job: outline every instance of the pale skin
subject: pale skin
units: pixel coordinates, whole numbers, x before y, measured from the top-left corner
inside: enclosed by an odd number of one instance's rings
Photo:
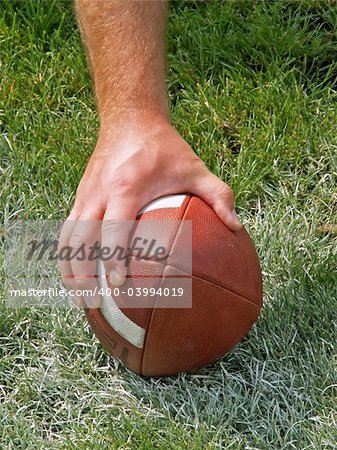
[[[203,162],[172,126],[170,122],[165,82],[165,28],[167,12],[167,1],[117,0],[75,0],[76,13],[91,67],[100,121],[100,128],[97,143],[77,190],[75,202],[61,235],[60,244],[76,247],[81,242],[94,242],[95,227],[83,225],[84,221],[102,221],[100,231],[102,244],[113,248],[117,245],[126,247],[129,229],[119,221],[135,219],[139,210],[154,199],[171,194],[190,192],[205,200],[214,210],[227,227],[234,231],[239,230],[242,226],[234,210],[234,200],[231,188],[209,171]],[[94,263],[74,261],[60,264],[64,283],[68,289],[91,288],[96,281],[87,274],[95,273]],[[112,259],[103,263],[113,285],[118,286],[124,283],[126,273],[124,264]],[[85,302],[88,307],[99,307],[100,297],[92,298],[77,298],[77,305]]]

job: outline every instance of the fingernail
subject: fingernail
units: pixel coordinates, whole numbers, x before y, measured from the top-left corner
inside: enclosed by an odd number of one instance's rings
[[[77,308],[81,308],[85,305],[84,304],[82,297],[80,297],[73,295],[74,296],[70,296],[72,301]]]
[[[84,300],[88,308],[93,309],[99,308],[101,305],[101,298],[96,296],[84,296]]]
[[[233,210],[232,213],[232,217],[234,222],[241,227],[242,225],[238,216],[235,210]]]
[[[109,274],[109,278],[112,285],[116,286],[120,286],[124,283],[125,279],[125,277],[116,269],[112,269]]]

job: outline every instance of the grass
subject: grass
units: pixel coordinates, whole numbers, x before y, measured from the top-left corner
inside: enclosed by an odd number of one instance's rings
[[[330,226],[336,224],[337,187],[337,62],[335,57],[337,38],[337,8],[334,2],[289,0],[273,2],[232,0],[224,2],[174,2],[171,6],[168,41],[168,81],[174,125],[214,172],[234,187],[238,211],[258,247],[264,276],[265,306],[261,318],[243,342],[219,362],[195,374],[166,379],[140,379],[107,355],[88,329],[81,312],[73,310],[7,310],[3,300],[0,312],[0,448],[139,449],[334,449],[336,444],[336,380],[337,238]],[[97,121],[90,79],[70,1],[2,1],[0,5],[0,102],[1,202],[3,219],[64,219],[72,206],[74,193],[96,139]]]

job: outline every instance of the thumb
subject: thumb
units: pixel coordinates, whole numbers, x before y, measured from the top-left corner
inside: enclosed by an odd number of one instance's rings
[[[190,192],[198,196],[208,203],[227,227],[233,231],[241,230],[242,225],[234,209],[234,197],[232,189],[225,183],[207,169],[204,165],[199,172],[195,174],[189,186],[187,187]]]

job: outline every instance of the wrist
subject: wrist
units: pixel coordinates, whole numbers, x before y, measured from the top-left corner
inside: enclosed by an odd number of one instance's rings
[[[164,107],[146,107],[124,106],[126,107],[116,108],[109,112],[109,114],[104,114],[100,116],[100,134],[112,131],[116,132],[116,129],[123,129],[130,126],[135,128],[153,125],[158,123],[163,124],[170,124],[170,118],[168,108]]]

